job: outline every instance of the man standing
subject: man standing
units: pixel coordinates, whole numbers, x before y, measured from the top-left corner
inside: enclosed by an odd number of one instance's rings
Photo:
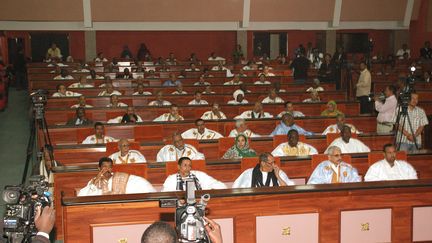
[[[288,132],[287,136],[288,138],[288,142],[282,143],[277,146],[272,152],[272,155],[280,157],[281,156],[306,156],[316,154],[318,154],[318,151],[312,146],[308,144],[301,142],[299,142],[299,135],[297,131],[293,129]]]
[[[360,64],[360,75],[357,83],[355,88],[356,90],[356,97],[358,101],[359,99],[360,105],[360,112],[361,114],[370,113],[369,104],[369,96],[371,89],[371,75],[364,61],[363,60]]]
[[[378,98],[380,97],[375,96],[375,108],[378,112],[377,121],[377,133],[388,133],[392,131],[393,129],[393,116],[395,115],[395,111],[397,106],[397,100],[395,96],[396,88],[395,86],[391,85],[390,85],[385,88],[384,94],[386,98],[385,99],[384,103]]]
[[[211,139],[218,139],[224,136],[221,135],[221,134],[215,131],[208,129],[205,127],[205,123],[203,119],[197,119],[195,122],[196,128],[192,128],[182,133],[182,137],[185,139],[196,139],[200,140]]]
[[[86,187],[82,188],[78,193],[78,196],[90,196],[103,195],[124,194],[143,193],[156,192],[153,186],[144,178],[120,172],[112,173],[113,162],[110,158],[104,157],[99,160],[99,172],[96,177],[90,180]]]
[[[360,182],[361,180],[356,169],[347,163],[342,161],[341,154],[341,149],[336,146],[330,146],[327,151],[328,156],[328,160],[321,162],[315,169],[309,179],[308,184],[324,184],[339,183]]]
[[[124,139],[120,139],[118,143],[118,147],[119,151],[110,155],[109,158],[113,160],[115,164],[119,164],[138,163],[145,163],[146,161],[145,157],[137,150],[130,150],[130,144],[128,140],[123,138]]]
[[[421,135],[424,129],[424,126],[428,124],[428,120],[426,116],[425,111],[421,108],[417,106],[418,102],[418,94],[414,93],[411,93],[411,97],[407,111],[407,115],[404,120],[404,116],[400,117],[399,126],[398,125],[399,132],[397,135],[397,141],[398,143],[400,138],[400,150],[404,150],[410,152],[417,150],[421,148]],[[411,131],[409,122],[411,123],[412,129]],[[393,117],[396,119],[396,116]]]
[[[304,83],[307,81],[308,77],[308,72],[307,74],[310,65],[310,61],[304,56],[304,52],[300,51],[295,59],[291,62],[290,67],[292,70],[293,68],[293,73],[294,79],[296,83]]]
[[[275,159],[271,154],[266,152],[259,156],[259,162],[254,168],[250,168],[244,171],[235,181],[232,188],[267,187],[276,187],[281,186],[294,185],[294,182],[289,179],[285,172],[280,169],[275,163]]]
[[[181,157],[178,161],[178,173],[168,176],[163,185],[162,192],[167,191],[186,191],[186,179],[192,179],[195,185],[195,190],[227,189],[225,184],[217,180],[212,177],[201,171],[192,170],[192,161],[187,157]]]
[[[400,160],[396,160],[396,147],[392,144],[387,144],[383,146],[384,159],[377,162],[372,165],[368,170],[365,176],[365,181],[376,181],[399,180],[404,180],[417,179],[417,173],[413,167],[408,162]]]
[[[157,162],[179,161],[178,160],[179,158],[184,157],[188,157],[192,160],[196,160],[205,159],[205,158],[204,154],[200,153],[195,147],[189,144],[185,144],[181,135],[177,133],[173,133],[172,140],[173,144],[171,145],[166,145],[162,148],[160,150],[157,155]]]
[[[95,134],[93,135],[88,136],[82,143],[83,144],[103,144],[116,141],[117,140],[112,137],[108,136],[105,135],[104,125],[100,122],[96,122],[94,125]]]

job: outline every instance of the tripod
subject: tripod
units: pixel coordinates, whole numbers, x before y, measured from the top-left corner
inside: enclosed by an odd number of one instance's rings
[[[406,102],[402,102],[402,104],[398,104],[397,108],[398,112],[395,125],[396,129],[396,131],[394,143],[396,145],[397,149],[398,150],[399,150],[402,142],[402,137],[404,136],[403,132],[405,128],[406,124],[406,121],[408,121],[409,134],[413,136],[414,144],[416,149],[420,149],[416,139],[411,120],[408,114],[408,105]]]
[[[32,115],[30,121],[30,135],[27,146],[26,155],[26,161],[21,183],[24,184],[26,179],[34,151],[34,148],[37,147],[36,142],[36,138],[38,131],[41,131],[43,135],[43,148],[47,145],[51,148],[52,146],[50,138],[46,120],[44,114],[44,102],[33,102]],[[52,149],[49,150],[50,158],[54,158]],[[41,159],[40,153],[38,156],[38,163]]]

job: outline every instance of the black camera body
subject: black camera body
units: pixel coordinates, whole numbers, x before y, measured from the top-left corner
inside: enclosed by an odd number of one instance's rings
[[[210,194],[204,194],[201,198],[200,202],[196,202],[195,197],[195,182],[191,179],[186,181],[186,199],[185,203],[177,202],[177,206],[175,215],[176,229],[178,233],[180,242],[189,242],[206,243],[210,242],[209,238],[206,232],[205,227],[206,224],[203,218],[205,215],[205,209],[208,202],[210,198]]]
[[[32,236],[36,235],[37,231],[34,221],[35,212],[37,207],[41,207],[50,206],[52,201],[50,193],[48,191],[49,186],[42,175],[37,175],[29,178],[29,184],[20,186],[5,186],[5,187],[2,193],[2,198],[6,205],[5,213],[3,218],[4,230],[4,237],[8,238],[10,242],[28,242]]]

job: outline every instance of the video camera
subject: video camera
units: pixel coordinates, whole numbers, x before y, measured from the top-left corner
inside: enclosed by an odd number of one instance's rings
[[[176,229],[179,235],[179,242],[189,242],[206,243],[211,242],[206,232],[205,227],[205,222],[203,218],[205,215],[205,209],[207,204],[210,199],[210,194],[203,194],[199,203],[196,202],[195,197],[195,183],[191,178],[186,181],[186,201],[183,203],[177,200],[177,206],[175,215]]]
[[[415,74],[416,68],[413,66],[411,66],[410,69],[410,76],[409,74],[405,81],[405,87],[400,91],[399,96],[399,102],[403,112],[406,112],[408,106],[411,99],[411,94],[414,90],[415,78],[414,72]]]
[[[43,119],[44,111],[44,107],[47,102],[48,91],[40,89],[30,94],[31,100],[33,105],[33,109],[35,113],[35,117],[37,120],[42,119]]]
[[[8,242],[30,242],[30,238],[36,234],[37,230],[34,222],[34,218],[37,207],[41,207],[50,206],[52,201],[51,199],[51,195],[48,191],[49,186],[48,182],[44,181],[44,176],[40,175],[30,176],[28,185],[12,186],[5,186],[2,196],[3,201],[6,203],[6,210],[3,218],[4,230],[4,237],[8,238]]]

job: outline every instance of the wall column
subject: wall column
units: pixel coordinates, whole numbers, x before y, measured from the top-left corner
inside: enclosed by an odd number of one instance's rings
[[[85,36],[85,56],[86,62],[92,61],[96,56],[97,55],[96,46],[96,31],[92,30],[86,30],[85,32],[84,30]]]
[[[336,49],[336,30],[326,30],[325,36],[326,40],[326,46],[325,51],[326,53],[330,53],[332,56]]]
[[[237,44],[241,45],[243,52],[244,58],[246,59],[248,58],[248,54],[247,52],[248,48],[247,43],[247,31],[245,30],[241,30],[237,31]],[[234,46],[233,49],[234,51]]]

